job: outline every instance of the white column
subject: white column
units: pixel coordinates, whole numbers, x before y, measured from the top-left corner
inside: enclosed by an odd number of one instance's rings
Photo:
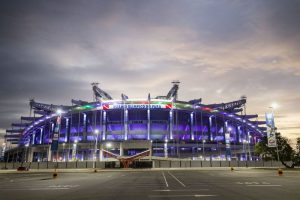
[[[106,111],[103,111],[103,122],[102,135],[102,139],[103,141],[106,140]]]
[[[127,140],[128,138],[128,112],[127,108],[124,108],[124,140]]]
[[[209,116],[209,123],[210,137],[210,141],[213,141],[213,137],[212,128],[212,117],[214,116]]]
[[[164,157],[168,157],[168,145],[167,144],[168,140],[166,140],[164,144]]]
[[[172,141],[173,137],[173,109],[171,109],[169,113],[169,137]],[[165,138],[168,139],[168,137]]]
[[[47,150],[47,154],[48,156],[47,160],[50,161],[51,161],[52,153],[51,149],[51,145],[50,144]]]
[[[40,128],[40,137],[39,144],[42,144],[43,142],[43,134],[44,128]]]
[[[120,151],[120,156],[123,156],[124,154],[123,144],[124,143],[120,142],[120,147],[119,145]]]
[[[100,144],[99,153],[99,157],[100,161],[103,161],[103,143]]]
[[[150,140],[150,130],[151,126],[150,123],[150,107],[149,109],[150,104],[148,107],[147,114],[147,139]]]
[[[193,111],[190,115],[190,122],[191,120],[190,126],[191,124],[190,130],[191,140],[194,140],[194,115]]]
[[[69,128],[69,118],[66,118],[66,125],[65,130],[66,128],[65,133],[65,140],[64,138],[65,141],[63,142],[67,142],[68,138]]]

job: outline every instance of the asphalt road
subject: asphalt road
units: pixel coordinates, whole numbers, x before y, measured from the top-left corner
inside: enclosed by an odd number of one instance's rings
[[[86,173],[59,173],[56,179],[52,179],[52,173],[16,173],[0,174],[0,199],[7,200],[28,199],[26,200],[54,199],[58,200],[73,199],[82,199],[113,200],[120,199],[125,200],[129,200],[140,199],[138,200],[151,199],[155,200],[164,199],[199,199],[246,200],[255,200],[259,199],[268,200],[277,200],[281,199],[296,200],[300,200],[300,171],[296,171],[284,172],[284,176],[278,176],[275,170],[262,170],[258,169],[236,170],[232,172],[226,168],[222,170],[185,170],[143,171],[129,171]]]

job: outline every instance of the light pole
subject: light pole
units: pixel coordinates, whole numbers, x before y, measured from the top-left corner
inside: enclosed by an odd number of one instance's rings
[[[93,158],[93,167],[95,171],[96,169],[95,170],[95,165],[97,154],[97,148],[98,138],[99,130],[97,129],[93,132],[96,134],[95,143],[94,151]]]

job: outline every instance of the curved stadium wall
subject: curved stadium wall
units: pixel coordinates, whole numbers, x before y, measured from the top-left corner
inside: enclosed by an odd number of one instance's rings
[[[106,148],[110,151],[120,155],[129,156],[150,148],[152,156],[167,157],[174,157],[200,159],[217,159],[221,160],[232,159],[237,159],[242,160],[249,159],[254,159],[253,152],[253,146],[261,139],[264,134],[262,130],[255,121],[250,121],[250,117],[218,109],[203,105],[196,105],[188,102],[159,99],[127,99],[125,100],[109,100],[98,102],[93,102],[78,106],[73,106],[68,110],[64,110],[62,114],[52,113],[36,118],[23,130],[18,142],[19,148],[32,149],[32,156],[28,158],[30,161],[53,160],[92,160],[94,155],[96,140],[98,144],[96,151],[99,158],[100,154],[100,148]],[[55,131],[58,126],[58,117],[62,117],[59,127],[59,146],[58,154],[49,159],[49,151]],[[104,145],[109,143],[113,144],[110,148]]]

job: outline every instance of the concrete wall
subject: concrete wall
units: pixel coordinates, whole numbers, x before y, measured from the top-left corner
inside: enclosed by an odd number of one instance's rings
[[[153,160],[153,168],[180,168],[213,167],[284,167],[281,162],[273,161],[263,162],[265,161],[211,161],[179,160]],[[0,170],[5,168],[10,169],[16,169],[21,166],[27,167],[31,169],[52,169],[56,168],[63,169],[80,169],[93,168],[93,161],[79,161],[77,162],[40,162],[10,163],[0,162]],[[94,163],[96,168],[105,168],[105,161],[98,161]],[[288,163],[289,165],[292,163]]]

